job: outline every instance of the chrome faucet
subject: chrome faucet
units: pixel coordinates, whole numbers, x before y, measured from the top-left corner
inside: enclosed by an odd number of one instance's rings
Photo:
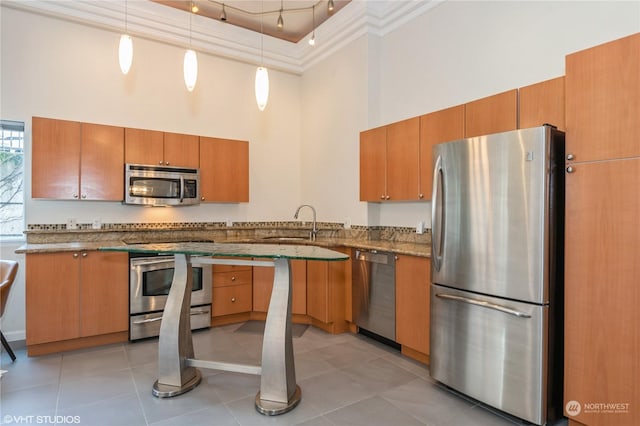
[[[306,204],[303,204],[298,207],[294,215],[294,219],[298,219],[299,211],[304,207],[308,207],[312,209],[313,215],[313,226],[311,231],[310,232],[310,240],[315,242],[317,233],[318,232],[316,224],[316,211],[314,207],[310,205]]]

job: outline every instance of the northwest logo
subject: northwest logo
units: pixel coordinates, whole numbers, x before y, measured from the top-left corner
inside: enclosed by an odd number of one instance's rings
[[[579,415],[581,411],[581,407],[580,403],[574,400],[568,401],[565,407],[567,414],[571,416],[575,416]]]

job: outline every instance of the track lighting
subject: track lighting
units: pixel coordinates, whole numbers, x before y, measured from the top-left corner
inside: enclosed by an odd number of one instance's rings
[[[334,10],[334,2],[333,0],[329,0],[328,3],[327,8],[329,13],[333,12]]]
[[[193,2],[191,4],[191,12],[193,13],[197,13],[199,10],[198,6]]]
[[[219,19],[224,22],[227,21],[227,17],[225,9],[225,5],[223,2],[222,7],[222,11]]]

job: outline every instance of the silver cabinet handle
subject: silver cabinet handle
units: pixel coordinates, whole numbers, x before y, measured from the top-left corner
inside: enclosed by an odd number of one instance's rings
[[[574,160],[575,156],[572,154],[568,154],[567,156],[567,160]]]
[[[81,256],[86,258],[88,255],[88,253],[87,252],[83,252],[82,254],[83,255]]]
[[[572,166],[568,166],[566,169],[567,173],[572,173],[574,172],[574,168]]]
[[[87,195],[86,194],[82,194],[81,198],[84,199],[88,198],[87,197]]]
[[[455,295],[437,293],[436,297],[444,299],[453,300],[498,311],[511,315],[518,317],[525,318],[531,318],[531,315],[500,305],[489,302],[473,299]]]
[[[163,165],[163,161],[161,161],[163,160],[159,161],[158,165],[159,163],[159,165]]]
[[[79,254],[77,253],[73,253],[73,257],[76,258],[80,257],[79,256]]]
[[[232,303],[235,303],[236,299],[235,297],[232,297],[231,300]]]
[[[143,324],[147,323],[156,322],[162,320],[162,316],[158,317],[150,318],[142,320],[134,321],[133,324]],[[205,310],[195,310],[190,312],[191,316],[208,314],[209,312]]]
[[[444,211],[445,204],[444,195],[444,184],[442,162],[442,157],[438,156],[434,166],[432,196],[431,200],[432,208],[431,216],[432,218],[432,256],[435,269],[439,271],[441,267],[444,242],[444,222],[445,218]],[[440,206],[438,202],[441,195],[442,201]],[[440,216],[436,217],[438,210],[439,206]]]
[[[78,198],[78,194],[75,193],[71,195],[74,197],[72,198],[77,199]]]

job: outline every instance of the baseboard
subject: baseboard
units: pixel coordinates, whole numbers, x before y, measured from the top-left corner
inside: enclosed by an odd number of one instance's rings
[[[3,333],[7,341],[10,342],[25,341],[26,339],[26,330],[20,330],[16,331],[11,331],[7,332],[3,331]]]

